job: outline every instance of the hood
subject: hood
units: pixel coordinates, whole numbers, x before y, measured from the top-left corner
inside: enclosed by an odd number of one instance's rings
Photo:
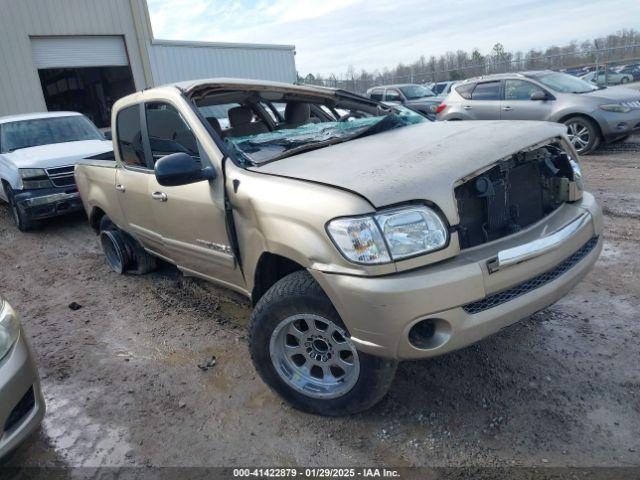
[[[490,165],[497,161],[526,148],[563,135],[566,131],[566,126],[556,123],[529,121],[471,121],[467,122],[448,122],[422,123],[389,131],[282,159],[257,167],[249,167],[253,171],[325,184],[354,192],[364,197],[375,207],[379,208],[413,200],[427,200],[439,205],[451,224],[458,224],[458,217],[454,195],[454,187],[458,180]]]
[[[84,140],[86,141],[69,142],[45,145],[21,149],[8,153],[2,154],[18,168],[48,168],[71,165],[84,158],[113,150],[113,146],[111,141],[103,140]]]
[[[616,87],[612,88],[606,88],[579,95],[597,99],[619,102],[622,101],[636,101],[640,100],[640,92],[633,89],[621,87]]]

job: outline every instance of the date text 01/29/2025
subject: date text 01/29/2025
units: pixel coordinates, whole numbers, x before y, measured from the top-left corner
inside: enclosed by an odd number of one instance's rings
[[[233,470],[233,478],[247,477],[252,478],[284,478],[288,477],[293,478],[299,477],[300,478],[399,478],[400,474],[397,470],[382,468],[282,468],[238,468]]]

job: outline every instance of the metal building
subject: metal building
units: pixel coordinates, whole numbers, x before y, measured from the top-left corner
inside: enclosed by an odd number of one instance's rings
[[[109,125],[111,105],[119,98],[136,90],[176,81],[219,76],[295,82],[295,46],[172,41],[154,39],[146,0],[0,0],[0,116],[38,111],[71,110],[84,112],[100,127]]]

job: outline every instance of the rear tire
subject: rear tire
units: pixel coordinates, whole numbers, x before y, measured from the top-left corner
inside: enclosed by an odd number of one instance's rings
[[[328,297],[307,271],[301,270],[290,274],[274,284],[258,302],[252,314],[249,327],[249,346],[254,366],[265,383],[295,408],[310,413],[331,416],[354,414],[370,408],[383,398],[390,386],[395,374],[397,362],[370,355],[356,350],[343,323]]]
[[[115,229],[109,229],[100,231],[100,241],[107,265],[113,272],[120,274],[124,274],[131,262],[130,254],[129,254],[125,239],[119,230]]]
[[[101,244],[106,261],[110,269],[119,274],[130,273],[140,275],[148,273],[156,269],[157,265],[156,258],[146,252],[139,242],[125,232],[120,230],[105,214],[100,221],[100,238]]]
[[[579,155],[587,155],[594,151],[599,146],[601,139],[599,130],[597,126],[592,120],[579,116],[574,116],[564,121],[564,123],[568,128],[568,135],[570,141]]]
[[[37,223],[29,218],[26,213],[21,210],[15,201],[14,192],[12,188],[6,183],[4,187],[7,196],[12,218],[17,228],[22,232],[27,232],[32,230],[36,227]]]
[[[621,84],[625,84],[629,82],[629,79],[627,77],[623,77],[621,80]]]

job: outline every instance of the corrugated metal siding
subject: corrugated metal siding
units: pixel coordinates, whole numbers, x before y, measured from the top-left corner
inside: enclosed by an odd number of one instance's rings
[[[145,0],[0,0],[0,108],[0,116],[12,114],[47,110],[32,52],[32,38],[46,36],[93,35],[120,35],[124,38],[136,88],[141,89],[152,83],[158,85],[178,81],[219,76],[224,76],[292,82],[296,79],[294,49],[278,46],[261,46],[153,41]],[[149,62],[151,67],[146,80],[143,62]],[[132,2],[135,6],[135,19],[132,7]],[[143,57],[145,50],[150,58]]]
[[[169,42],[153,42],[149,48],[150,61],[155,84],[160,85],[179,81],[215,77],[236,77],[278,81],[292,83],[296,80],[295,58],[293,49],[277,47],[270,48],[266,47],[207,45],[196,44],[192,46],[183,43],[173,45]]]
[[[124,35],[136,87],[144,89],[145,83],[132,13],[130,0],[0,0],[0,69],[0,116],[11,114],[46,110],[39,79],[33,57],[30,37],[64,35]]]
[[[52,68],[79,67],[114,66],[127,66],[129,62],[123,36],[56,36],[54,37],[42,37],[32,38],[32,52],[35,65],[37,69]]]

